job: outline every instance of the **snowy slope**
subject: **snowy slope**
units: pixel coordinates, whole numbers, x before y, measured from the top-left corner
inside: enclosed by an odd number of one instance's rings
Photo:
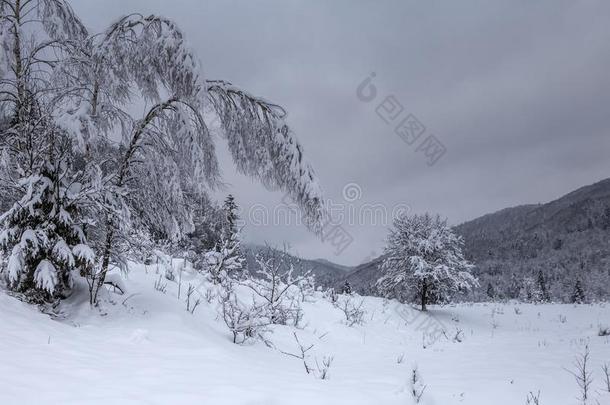
[[[426,387],[422,399],[423,404],[522,405],[529,391],[541,391],[541,405],[568,405],[577,403],[578,387],[569,373],[576,355],[590,344],[595,395],[600,404],[610,404],[610,394],[602,392],[601,363],[610,361],[610,337],[597,337],[598,324],[610,324],[610,305],[478,305],[432,308],[433,319],[399,304],[376,298],[365,298],[366,322],[363,326],[348,327],[342,323],[342,313],[318,294],[315,302],[305,304],[305,329],[278,326],[269,337],[275,349],[260,342],[239,346],[231,343],[230,335],[217,315],[215,305],[204,301],[193,315],[185,311],[184,301],[177,299],[177,284],[169,282],[165,295],[152,287],[158,277],[152,267],[134,266],[125,283],[126,295],[109,294],[102,310],[90,310],[81,293],[67,305],[65,319],[54,320],[0,291],[0,404],[7,404],[122,404],[127,403],[170,404],[328,405],[412,404],[408,378],[415,363]],[[279,351],[296,353],[298,349],[292,335],[295,330],[302,343],[315,345],[309,359],[310,365],[328,355],[334,356],[328,381],[306,374],[301,361]],[[444,326],[446,335],[433,342],[422,334],[424,324]],[[184,274],[182,281],[182,297],[189,282],[199,285],[199,276]],[[462,331],[459,342],[453,340],[458,329]]]

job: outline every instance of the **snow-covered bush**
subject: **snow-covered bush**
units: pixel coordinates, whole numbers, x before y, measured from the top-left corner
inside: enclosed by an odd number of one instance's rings
[[[336,302],[332,304],[337,308],[342,311],[345,319],[344,320],[347,325],[351,327],[357,325],[362,325],[364,321],[364,316],[366,312],[363,308],[364,303],[364,299],[357,300],[356,296],[349,294],[343,294],[338,297]]]
[[[454,292],[467,290],[479,284],[476,279],[470,272],[472,265],[466,261],[462,252],[463,239],[455,234],[446,221],[438,216],[432,216],[427,213],[423,215],[412,215],[402,214],[395,219],[388,238],[388,244],[385,250],[386,258],[382,265],[384,274],[377,282],[378,289],[384,296],[404,298],[409,295],[415,295],[423,311],[430,301],[442,302],[448,300]]]
[[[323,292],[323,297],[333,304],[337,301],[338,297],[338,295],[333,287],[328,289]]]
[[[205,260],[205,268],[211,280],[214,284],[219,284],[232,273],[237,272],[243,268],[244,259],[239,252],[239,241],[232,240],[221,240],[220,245],[216,250],[209,251],[204,254]]]
[[[255,259],[258,268],[254,272],[248,271],[246,279],[239,282],[249,288],[265,307],[272,324],[287,324],[290,320],[294,325],[298,324],[300,309],[300,298],[308,295],[303,292],[311,290],[311,280],[308,274],[294,276],[294,267],[289,256],[285,250],[281,251],[269,248],[266,252],[258,254]]]
[[[231,287],[227,287],[219,297],[222,319],[229,330],[232,334],[232,342],[240,345],[250,339],[263,338],[263,334],[270,323],[267,313],[266,308],[258,304],[253,299],[251,304],[246,304],[239,300],[237,296]]]

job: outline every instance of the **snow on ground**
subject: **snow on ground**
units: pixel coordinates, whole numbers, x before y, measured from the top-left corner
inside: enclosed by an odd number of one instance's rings
[[[306,326],[302,331],[280,325],[269,336],[276,350],[260,342],[235,346],[213,305],[203,301],[194,314],[186,313],[184,301],[177,299],[177,284],[169,282],[166,294],[153,289],[158,276],[152,267],[134,266],[125,283],[127,291],[123,296],[111,293],[101,309],[90,309],[83,294],[79,294],[66,305],[67,317],[54,320],[4,293],[0,293],[0,404],[114,404],[135,403],[158,404],[195,404],[302,405],[306,404],[393,405],[413,403],[408,380],[416,364],[425,386],[422,404],[514,405],[525,404],[526,393],[540,390],[540,405],[577,404],[578,388],[570,371],[577,355],[590,346],[594,397],[601,405],[610,404],[610,394],[603,392],[601,364],[610,361],[610,337],[597,337],[599,324],[610,325],[610,305],[553,305],[487,304],[434,307],[427,316],[393,301],[366,297],[364,303],[366,324],[350,328],[342,323],[342,313],[318,294],[316,301],[304,305]],[[304,344],[314,344],[309,362],[312,366],[326,355],[334,356],[328,381],[306,374],[301,361],[280,352],[299,352],[293,335],[294,330]],[[189,283],[199,284],[198,276],[185,274],[182,281],[182,298]],[[447,332],[435,340],[431,334],[439,324]]]

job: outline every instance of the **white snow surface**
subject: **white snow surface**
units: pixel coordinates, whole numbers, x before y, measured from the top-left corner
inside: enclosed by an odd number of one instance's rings
[[[168,281],[166,294],[154,289],[154,283],[159,277],[154,266],[133,265],[124,283],[125,295],[108,291],[100,308],[89,308],[84,286],[63,306],[64,316],[54,319],[0,291],[0,404],[135,404],[354,405],[396,405],[413,404],[409,381],[415,364],[425,386],[421,404],[513,405],[525,403],[527,392],[540,390],[540,405],[578,405],[578,389],[571,371],[576,357],[589,344],[593,377],[593,404],[610,405],[610,393],[604,391],[602,364],[610,361],[610,337],[598,337],[599,325],[610,325],[610,306],[603,304],[586,305],[466,304],[431,308],[428,314],[422,314],[396,302],[369,297],[364,298],[365,325],[349,327],[342,322],[343,314],[317,292],[314,302],[304,304],[305,328],[276,326],[268,337],[276,349],[259,342],[235,345],[217,312],[215,303],[208,304],[204,299],[193,315],[187,312],[184,301],[188,284],[199,285],[202,277],[186,272],[182,275],[181,298],[177,299],[178,283]],[[314,344],[308,363],[315,368],[315,358],[320,362],[326,354],[334,357],[327,381],[306,373],[301,361],[279,351],[298,353],[293,334],[295,330],[302,344]],[[448,334],[423,347],[422,321],[442,324]],[[458,328],[463,331],[462,342],[452,341]]]

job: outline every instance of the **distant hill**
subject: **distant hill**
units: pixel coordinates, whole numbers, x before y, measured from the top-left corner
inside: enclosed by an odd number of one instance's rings
[[[295,270],[295,274],[303,274],[309,271],[315,276],[317,285],[328,286],[332,284],[336,279],[340,279],[342,275],[347,274],[351,269],[350,267],[339,265],[324,259],[305,259],[290,255]],[[255,258],[258,253],[264,253],[269,247],[253,244],[248,244],[244,246],[244,250],[247,265],[251,268],[256,269],[257,265]]]
[[[582,280],[588,299],[601,299],[610,297],[610,178],[597,183],[583,187],[547,204],[526,205],[502,210],[459,225],[454,229],[464,237],[466,257],[476,264],[476,272],[485,288],[490,282],[498,294],[511,299],[516,293],[511,279],[536,278],[541,271],[553,298],[567,301],[577,279]]]
[[[476,265],[474,272],[480,279],[481,287],[467,298],[478,300],[488,299],[487,292],[490,283],[496,298],[516,298],[522,292],[524,284],[537,282],[540,272],[553,299],[568,302],[577,279],[581,281],[588,299],[608,299],[610,295],[610,178],[597,183],[583,187],[547,204],[525,205],[509,208],[471,220],[455,227],[456,232],[464,237],[465,245],[465,255]],[[381,274],[379,266],[383,259],[379,258],[356,267],[347,274],[340,274],[330,285],[339,288],[347,280],[355,291],[367,294],[374,294],[374,284]]]

